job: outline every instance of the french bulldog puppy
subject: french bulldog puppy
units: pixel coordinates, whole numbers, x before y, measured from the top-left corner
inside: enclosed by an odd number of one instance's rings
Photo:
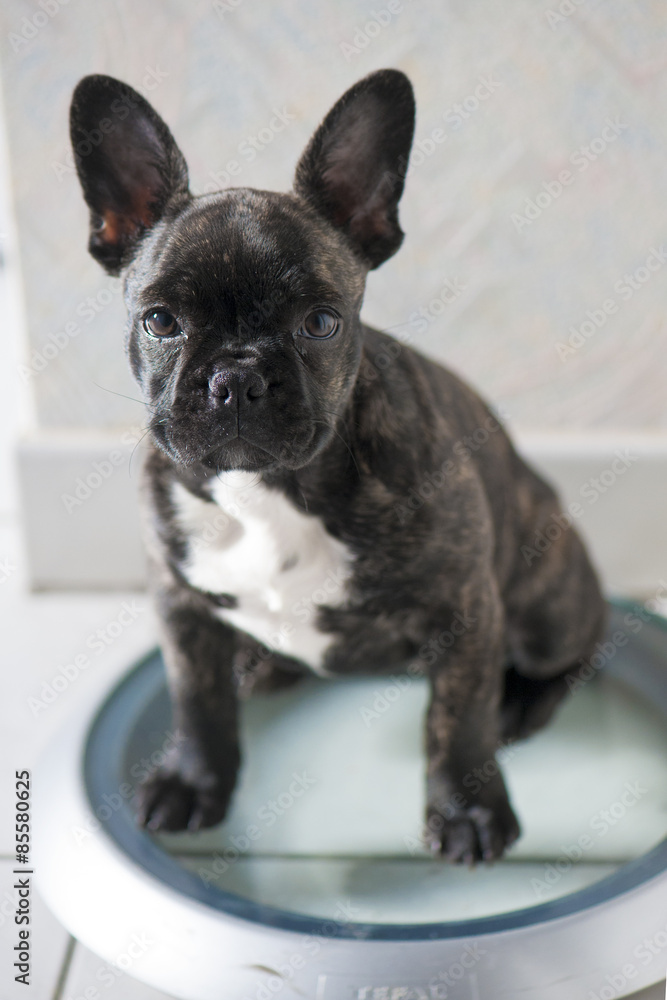
[[[195,830],[220,823],[228,808],[239,769],[238,703],[246,691],[291,683],[310,670],[325,676],[408,671],[427,676],[431,693],[426,719],[427,844],[453,863],[497,859],[520,833],[501,772],[493,763],[499,742],[525,737],[546,723],[567,690],[566,672],[592,651],[601,631],[605,609],[594,571],[554,492],[519,458],[495,416],[470,388],[446,369],[360,320],[366,275],[396,252],[404,238],[397,215],[413,135],[415,108],[411,85],[401,71],[383,70],[365,77],[343,95],[317,129],[299,162],[290,194],[235,188],[200,197],[190,194],[186,163],[165,123],[143,98],[123,82],[102,75],[86,76],[75,89],[71,110],[71,140],[91,224],[89,252],[111,275],[122,275],[128,313],[127,352],[150,415],[150,448],[143,472],[142,497],[146,544],[175,722],[186,738],[161,770],[139,789],[138,821],[152,830]]]

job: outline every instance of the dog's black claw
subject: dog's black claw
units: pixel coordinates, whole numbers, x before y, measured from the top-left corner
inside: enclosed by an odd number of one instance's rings
[[[519,825],[509,803],[505,802],[493,808],[478,805],[472,806],[453,817],[445,818],[435,809],[429,809],[425,839],[431,850],[452,864],[464,864],[473,868],[477,862],[490,863],[500,858],[520,834]]]
[[[153,832],[173,832],[187,830],[194,832],[202,828],[214,826],[221,822],[227,810],[229,795],[223,793],[219,785],[209,780],[201,785],[188,781],[178,772],[158,772],[139,787],[135,799],[137,824]]]

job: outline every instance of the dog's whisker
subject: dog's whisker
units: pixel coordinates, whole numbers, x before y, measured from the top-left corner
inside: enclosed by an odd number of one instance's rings
[[[139,446],[150,432],[151,428],[150,426],[145,429],[143,434],[135,444],[130,456],[130,459],[128,465],[128,473],[131,478],[132,472],[132,460],[136,451]]]
[[[328,423],[329,422],[318,420],[317,419],[313,422],[328,427],[343,444],[350,456],[354,465],[358,475],[361,476],[361,470],[360,470],[353,452],[349,444],[348,443],[339,432],[335,426]]]
[[[102,390],[120,397],[140,404],[150,411],[157,412],[156,408],[144,400],[136,398],[101,385],[93,381],[94,385]]]

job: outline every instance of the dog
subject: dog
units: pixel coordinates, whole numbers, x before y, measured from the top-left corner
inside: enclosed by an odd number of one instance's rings
[[[394,255],[404,239],[397,215],[414,131],[415,107],[412,85],[403,73],[387,68],[364,77],[338,100],[315,132],[299,162],[290,194],[237,187],[198,197],[189,193],[187,165],[167,126],[147,101],[122,81],[99,75],[84,77],[73,92],[70,120],[74,158],[90,218],[89,252],[110,275],[122,275],[128,315],[127,353],[150,414],[150,443],[142,471],[141,500],[144,535],[175,724],[185,737],[161,769],[138,789],[138,822],[153,831],[197,830],[224,820],[241,760],[238,732],[239,700],[251,691],[287,686],[312,671],[327,676],[408,671],[427,678],[431,695],[426,717],[426,845],[453,864],[498,860],[521,832],[494,755],[500,742],[522,739],[546,724],[567,692],[566,673],[592,651],[604,625],[604,601],[587,553],[552,489],[520,459],[493,411],[456,375],[359,319],[367,273]]]

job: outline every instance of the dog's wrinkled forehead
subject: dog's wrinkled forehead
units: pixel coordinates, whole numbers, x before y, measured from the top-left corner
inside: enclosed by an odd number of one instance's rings
[[[223,306],[242,314],[270,304],[290,303],[296,308],[321,303],[342,307],[363,294],[364,273],[342,239],[331,228],[322,224],[292,196],[244,189],[232,190],[194,199],[177,217],[151,234],[128,275],[128,284],[139,308],[158,304],[173,305],[205,320],[205,313]]]

